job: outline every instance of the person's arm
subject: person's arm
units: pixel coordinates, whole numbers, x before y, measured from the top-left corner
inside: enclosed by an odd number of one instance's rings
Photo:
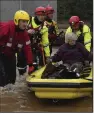
[[[24,39],[24,47],[23,47],[26,58],[27,62],[28,65],[32,64],[33,60],[33,57],[30,44],[31,44],[30,39],[27,32],[26,34],[25,32]]]
[[[59,31],[57,23],[55,21],[55,25],[56,35],[60,34],[59,33]]]
[[[55,55],[50,58],[52,58],[52,62],[58,62],[62,60],[63,55],[62,46],[58,49],[58,51],[54,54]]]
[[[86,44],[85,47],[90,53],[91,43],[91,33],[89,32],[87,33],[85,33],[84,36],[84,44]]]
[[[85,60],[89,60],[92,59],[93,56],[92,55],[83,45],[84,44],[79,43],[79,47],[81,52],[82,53]]]
[[[0,22],[0,39],[4,37],[4,36],[8,36],[9,32],[9,24],[6,22]]]
[[[85,24],[83,29],[84,37],[84,44],[86,44],[85,47],[90,53],[91,44],[91,40],[92,36],[91,38],[90,28],[86,25]],[[90,42],[90,43],[89,44],[89,42]]]
[[[26,33],[26,35],[24,37],[24,47],[23,47],[26,59],[28,66],[29,64],[28,74],[30,74],[34,71],[33,62],[33,56],[30,44],[31,44],[30,39],[28,35],[28,33]]]

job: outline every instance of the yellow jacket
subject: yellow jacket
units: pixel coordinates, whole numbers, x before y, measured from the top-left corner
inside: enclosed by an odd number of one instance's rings
[[[43,47],[45,54],[46,57],[49,57],[50,55],[49,43],[48,36],[48,29],[45,24],[44,26],[43,24],[42,30],[41,28],[40,33],[42,36],[41,43]],[[31,24],[33,27],[33,28],[37,28],[41,25],[37,25],[34,20],[34,17],[32,17]]]
[[[87,42],[91,42],[91,38],[93,38],[91,36],[90,29],[87,25],[83,25],[83,29],[82,30],[84,38],[84,44],[87,44],[85,46],[88,51],[90,51],[91,45],[92,44]],[[72,31],[71,27],[68,27],[67,31],[66,29],[66,33],[72,32]],[[78,37],[81,35],[81,31],[79,29],[76,33]]]
[[[45,21],[45,23],[49,26],[53,25],[55,27],[56,35],[60,34],[59,33],[59,31],[57,23],[53,20],[52,21],[52,22]]]

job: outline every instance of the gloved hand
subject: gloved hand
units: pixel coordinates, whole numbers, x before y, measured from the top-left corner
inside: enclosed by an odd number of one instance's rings
[[[34,70],[34,66],[30,65],[29,64],[28,74],[30,75]]]
[[[29,29],[27,32],[30,34],[34,34],[35,32],[35,30],[33,29]]]
[[[46,57],[46,64],[48,64],[53,61],[52,60],[50,57]]]

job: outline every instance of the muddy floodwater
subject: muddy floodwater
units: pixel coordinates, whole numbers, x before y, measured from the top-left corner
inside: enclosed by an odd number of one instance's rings
[[[30,92],[27,87],[26,84],[25,80],[25,76],[17,76],[17,79],[15,85],[13,86],[10,85],[5,87],[6,88],[0,88],[0,112],[87,112],[85,113],[90,112],[94,111],[93,110],[93,103],[92,94],[90,97],[86,97],[72,100],[60,100],[57,102],[56,103],[51,100],[43,100],[36,98],[36,95],[35,97],[34,92]]]
[[[15,84],[12,88],[8,87],[3,88],[3,90],[1,87],[0,94],[0,112],[92,112],[93,108],[92,110],[92,94],[90,97],[86,97],[73,100],[61,100],[56,103],[51,100],[43,100],[36,98],[36,95],[35,97],[34,92],[30,92],[27,87],[25,83],[25,78],[24,80],[22,76],[21,78],[18,79]]]

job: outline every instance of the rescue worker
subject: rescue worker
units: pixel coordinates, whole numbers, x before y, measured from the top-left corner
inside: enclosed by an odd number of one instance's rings
[[[62,60],[63,61],[63,65],[64,63],[66,67],[67,65],[68,69],[72,70],[71,69],[73,70],[73,67],[75,70],[74,66],[77,66],[78,68],[77,72],[78,71],[81,71],[81,67],[82,69],[84,65],[84,61],[87,60],[92,61],[92,54],[83,46],[84,45],[78,42],[76,42],[78,38],[76,34],[72,32],[71,33],[67,33],[65,36],[65,44],[62,45],[57,52],[52,58],[52,62],[58,62]]]
[[[91,38],[90,28],[85,24],[84,23],[84,22],[79,20],[81,19],[77,16],[73,16],[69,19],[69,23],[70,25],[66,31],[66,33],[68,33],[72,32],[76,33],[78,37],[77,41],[83,44],[83,46],[84,44],[86,48],[89,52],[91,48],[91,40],[92,36]]]
[[[16,76],[16,60],[15,53],[16,53],[22,50],[24,51],[27,62],[27,63],[29,66],[29,70],[31,73],[34,69],[34,67],[32,65],[33,58],[32,57],[32,53],[30,45],[30,39],[28,35],[28,34],[25,29],[26,29],[29,19],[29,14],[26,12],[22,10],[18,10],[15,14],[14,17],[14,21],[12,20],[8,22],[1,22],[0,25],[0,86],[4,86],[8,84],[15,84]]]
[[[35,35],[36,33],[39,41],[36,43],[42,47],[40,48],[44,50],[40,50],[43,51],[42,53],[42,55],[44,51],[44,55],[45,54],[44,56],[46,57],[46,63],[49,62],[50,56],[49,42],[48,35],[48,27],[47,29],[45,22],[44,24],[45,18],[45,8],[41,6],[39,8],[38,6],[35,10],[35,17],[31,17],[31,20],[29,24],[29,28],[27,32],[30,34],[31,34],[31,41],[32,41],[33,34],[32,36],[33,33]],[[45,66],[45,61],[43,60],[44,63],[43,63]]]
[[[55,11],[54,11],[53,7],[52,7],[48,5],[46,8],[46,19],[45,23],[47,24],[49,34],[50,48],[50,53],[52,53],[52,46],[54,41],[56,40],[59,33],[58,27],[57,23],[53,20],[53,15]]]
[[[49,60],[50,56],[49,42],[48,37],[48,29],[44,23],[45,17],[45,8],[41,6],[39,8],[38,6],[35,10],[35,17],[30,17],[30,21],[28,25],[27,31],[30,37],[32,50],[34,58],[33,64],[34,62],[34,64],[37,64],[37,66],[40,65],[41,66],[45,65]],[[20,58],[23,58],[23,62],[22,63],[26,62],[25,61],[23,57],[24,56],[20,56]],[[23,64],[21,64],[19,66],[24,68],[26,67],[21,65]],[[45,60],[46,58],[46,62]],[[36,67],[36,66],[36,65],[34,66]],[[38,68],[35,68],[36,69]]]

